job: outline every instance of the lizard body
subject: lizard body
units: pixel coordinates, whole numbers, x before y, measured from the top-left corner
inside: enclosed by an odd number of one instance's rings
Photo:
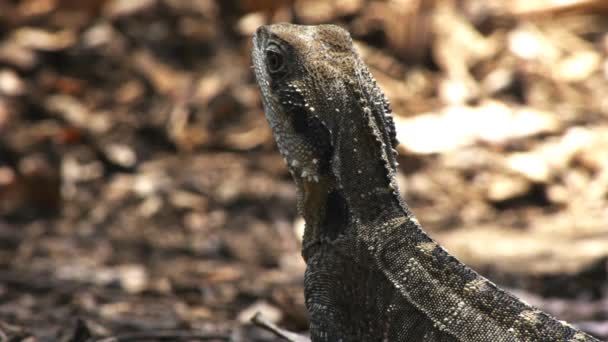
[[[354,48],[349,33],[334,25],[305,26],[277,24],[259,28],[253,39],[252,56],[256,78],[261,90],[264,109],[278,146],[298,189],[298,209],[306,221],[302,254],[307,264],[305,276],[305,298],[311,321],[310,332],[313,341],[597,341],[598,340],[524,303],[487,280],[449,254],[425,233],[399,194],[396,178],[396,136],[389,103]]]

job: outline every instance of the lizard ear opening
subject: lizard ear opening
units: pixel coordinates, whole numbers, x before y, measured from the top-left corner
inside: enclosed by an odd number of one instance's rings
[[[325,215],[323,227],[327,229],[322,233],[330,239],[333,240],[343,234],[349,222],[349,214],[347,202],[341,193],[335,190],[328,194],[326,205]]]

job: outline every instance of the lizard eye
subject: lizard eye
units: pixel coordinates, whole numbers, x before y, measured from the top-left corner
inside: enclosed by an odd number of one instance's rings
[[[284,57],[282,53],[275,48],[269,48],[266,52],[266,62],[268,70],[271,73],[275,73],[280,72],[283,68],[285,63],[284,62]]]

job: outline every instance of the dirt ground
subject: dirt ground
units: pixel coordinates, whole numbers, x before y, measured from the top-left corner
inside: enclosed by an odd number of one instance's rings
[[[250,67],[251,35],[259,25],[283,21],[305,24],[334,23],[350,30],[359,50],[392,103],[398,132],[401,191],[424,227],[452,253],[494,281],[542,309],[602,339],[608,339],[608,2],[601,0],[484,1],[480,0],[303,1],[197,0],[0,0],[0,341],[102,341],[162,340],[215,341],[278,341],[271,333],[249,323],[255,311],[285,329],[305,333],[308,325],[302,290],[304,264],[299,253],[303,223],[296,213],[295,190],[268,128]]]

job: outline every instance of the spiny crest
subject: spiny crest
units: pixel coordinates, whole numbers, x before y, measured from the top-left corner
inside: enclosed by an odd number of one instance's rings
[[[381,99],[382,111],[383,112],[382,119],[383,123],[387,130],[391,145],[395,154],[396,149],[399,144],[396,133],[396,127],[392,115],[392,111],[389,100],[386,96],[381,90],[375,79],[369,70],[366,67],[363,72],[364,77],[372,84],[372,91],[375,97]]]
[[[390,103],[387,98],[383,94],[383,104],[384,118],[387,129],[388,129],[392,147],[396,149],[399,144],[399,142],[397,138],[395,122],[392,116],[392,110],[390,106]]]

